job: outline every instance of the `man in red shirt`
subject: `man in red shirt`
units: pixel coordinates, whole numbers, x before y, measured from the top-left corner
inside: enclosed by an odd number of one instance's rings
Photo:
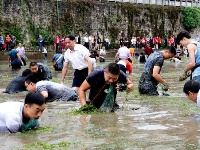
[[[59,50],[59,46],[60,38],[59,36],[56,36],[54,40],[54,45],[56,52]]]
[[[147,44],[144,50],[145,54],[149,56],[152,52],[153,54],[153,50],[152,47],[149,46],[151,45]]]
[[[162,39],[159,37],[157,38],[158,42],[158,48],[160,48],[161,47]]]
[[[8,51],[10,49],[11,39],[10,35],[7,35],[5,40],[6,46],[6,50]]]

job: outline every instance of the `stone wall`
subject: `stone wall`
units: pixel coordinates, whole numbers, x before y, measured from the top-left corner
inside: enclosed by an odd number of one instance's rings
[[[87,33],[96,35],[99,34],[101,38],[108,36],[114,42],[118,41],[119,36],[123,35],[129,38],[134,35],[139,36],[154,36],[158,33],[160,36],[176,34],[183,29],[180,21],[181,15],[181,8],[170,6],[157,6],[125,3],[103,2],[98,2],[90,0],[20,0],[3,0],[1,7],[1,15],[0,19],[5,22],[14,23],[22,29],[22,35],[24,39],[24,43],[28,43],[35,38],[33,35],[38,33],[38,35],[41,28],[48,31],[51,35],[53,37],[57,35],[64,36],[69,33],[74,35],[83,34]],[[4,22],[1,32],[7,28],[7,26]],[[33,27],[34,24],[34,28],[30,28],[30,23]]]

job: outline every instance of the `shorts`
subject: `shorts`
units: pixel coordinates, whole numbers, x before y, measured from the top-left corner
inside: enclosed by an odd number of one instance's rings
[[[120,64],[118,64],[120,68],[120,70],[122,70],[126,75],[126,67],[124,65]]]
[[[81,85],[88,75],[88,68],[85,68],[81,70],[75,69],[74,76],[73,80],[72,87],[80,87]]]

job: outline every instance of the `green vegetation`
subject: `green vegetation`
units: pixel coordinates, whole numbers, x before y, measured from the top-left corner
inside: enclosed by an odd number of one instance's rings
[[[24,38],[28,36],[30,40],[29,46],[37,46],[39,41],[37,41],[39,34],[44,37],[46,46],[52,45],[54,37],[57,35],[63,37],[69,34],[75,35],[88,32],[89,34],[98,31],[104,36],[108,36],[111,40],[111,48],[116,48],[116,42],[120,32],[130,40],[132,36],[140,36],[140,37],[148,35],[150,30],[152,32],[152,36],[158,35],[162,37],[166,35],[171,35],[178,30],[176,25],[179,23],[180,15],[184,16],[181,22],[186,30],[190,31],[198,27],[200,23],[200,8],[186,7],[185,8],[170,6],[146,5],[139,5],[132,3],[96,3],[92,0],[77,0],[59,1],[55,1],[52,3],[46,3],[47,7],[51,7],[51,12],[47,8],[44,15],[42,15],[37,18],[33,17],[38,15],[37,8],[33,9],[34,6],[29,2],[20,0],[19,7],[20,7],[19,14],[19,18],[6,18],[0,17],[0,24],[1,28],[0,31],[4,36],[7,34],[11,34],[16,36],[17,42],[24,42]],[[2,10],[3,16],[5,12],[3,12],[4,8]],[[164,28],[169,25],[168,29]],[[93,24],[95,20],[97,23]],[[0,8],[3,7],[1,4]]]
[[[40,132],[44,133],[48,133],[52,132],[53,128],[52,130],[52,127],[46,126],[45,127],[41,127],[34,129],[26,131],[21,132],[25,134],[30,133],[42,133]]]
[[[185,29],[189,31],[196,28],[200,25],[200,10],[199,8],[187,7],[185,9],[184,7],[183,14],[183,18],[182,22],[184,27],[185,27]]]
[[[70,144],[67,142],[62,141],[62,142],[57,143],[49,144],[42,142],[38,142],[28,145],[25,146],[23,147],[18,148],[21,150],[34,150],[38,149],[49,150],[55,150],[61,148],[65,148],[66,150],[67,146],[68,148]]]
[[[80,115],[87,114],[98,114],[107,113],[99,110],[91,104],[86,104],[88,105],[85,105],[80,108],[76,110],[73,110],[67,114],[75,115],[79,115],[82,114]]]
[[[45,40],[45,45],[52,45],[54,38],[51,34],[46,28],[41,26],[37,26],[35,23],[30,20],[29,19],[28,25],[28,29],[29,33],[31,36],[32,37],[30,43],[31,46],[34,46],[38,45],[38,36],[41,35],[42,35]]]
[[[16,43],[18,43],[22,41],[23,39],[22,34],[21,36],[21,31],[22,31],[20,26],[18,25],[20,24],[15,23],[11,23],[8,21],[6,21],[0,20],[0,26],[5,26],[6,24],[6,28],[3,30],[2,28],[0,31],[2,32],[0,33],[6,36],[7,35],[14,35],[16,38]]]

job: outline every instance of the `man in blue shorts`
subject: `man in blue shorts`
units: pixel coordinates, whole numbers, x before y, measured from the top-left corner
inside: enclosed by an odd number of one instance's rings
[[[0,103],[0,132],[9,132],[14,133],[22,131],[24,131],[38,127],[40,123],[39,117],[41,116],[45,108],[45,99],[41,94],[36,92],[32,92],[27,94],[24,102],[8,102]]]

